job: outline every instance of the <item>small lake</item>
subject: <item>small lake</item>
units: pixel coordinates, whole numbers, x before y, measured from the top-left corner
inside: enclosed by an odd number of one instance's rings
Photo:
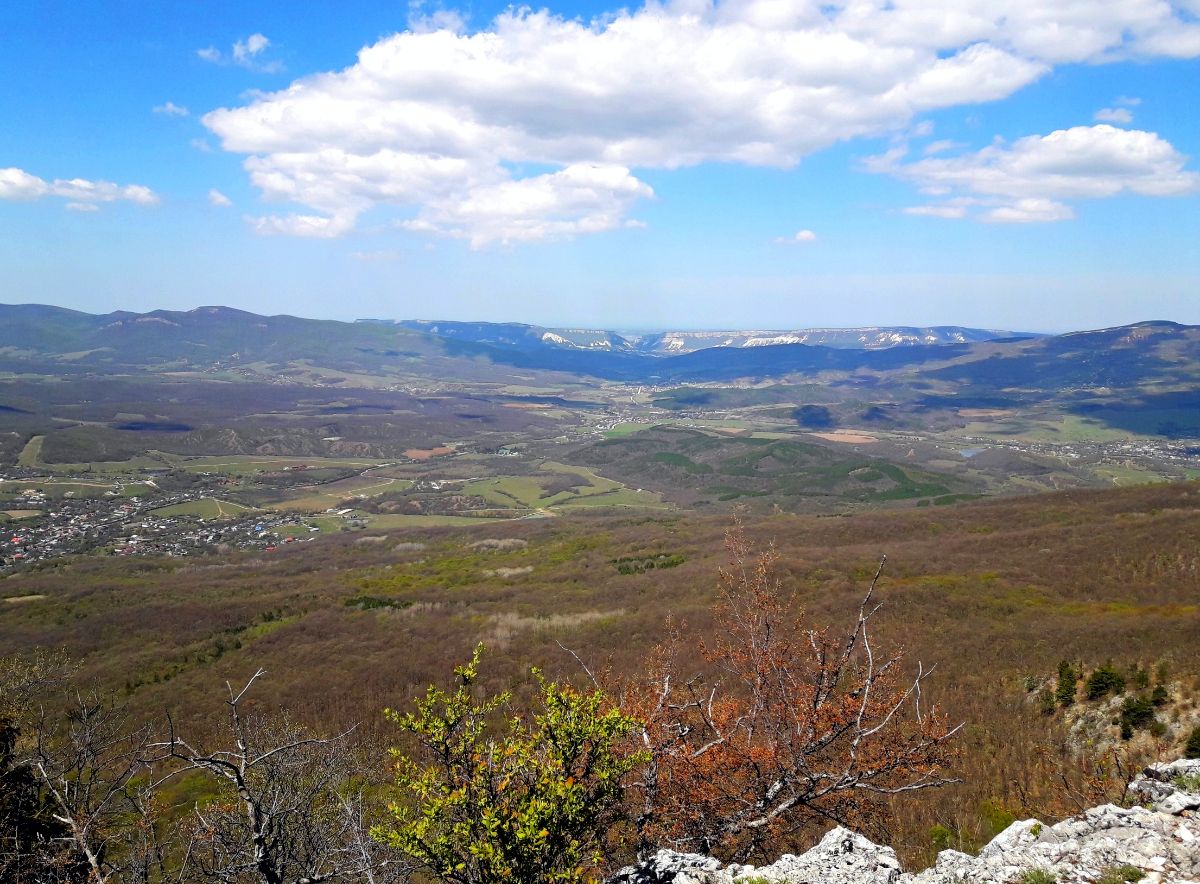
[[[178,433],[191,431],[193,427],[184,423],[170,422],[138,421],[120,423],[114,427],[119,430],[132,431]]]

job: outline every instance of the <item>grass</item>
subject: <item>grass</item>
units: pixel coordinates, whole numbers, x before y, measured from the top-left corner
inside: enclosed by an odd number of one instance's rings
[[[479,496],[494,506],[532,511],[566,509],[581,507],[607,506],[660,508],[664,506],[659,496],[649,492],[630,489],[620,482],[603,477],[586,468],[572,466],[553,461],[546,461],[538,466],[545,475],[495,477],[466,483],[463,488],[463,494]],[[562,486],[561,477],[569,477],[578,482],[566,490],[553,490]]]
[[[654,423],[646,422],[644,423],[632,422],[618,424],[603,432],[603,436],[610,439],[630,436],[655,425]]]
[[[112,476],[134,476],[146,470],[160,470],[169,466],[169,461],[156,453],[149,453],[124,460],[114,461],[95,461],[72,463],[39,463],[38,468],[54,474],[62,474],[73,475],[82,473],[97,474]]]
[[[39,467],[41,464],[41,455],[43,444],[45,440],[45,435],[34,435],[24,446],[18,457],[18,465],[28,467]]]
[[[978,420],[968,422],[961,431],[963,435],[993,437],[1003,439],[1016,439],[1033,442],[1051,442],[1064,443],[1121,441],[1131,438],[1132,433],[1111,429],[1097,421],[1075,415],[1066,415],[1043,419],[1035,417],[1016,415],[998,420]]]
[[[403,490],[412,486],[412,481],[393,477],[358,476],[321,485],[321,490],[303,489],[295,496],[269,504],[270,509],[318,512],[335,507],[347,500],[357,497],[370,497]]]
[[[638,508],[667,510],[672,508],[667,504],[663,503],[659,495],[652,492],[636,489],[620,489],[581,496],[557,505],[555,509],[564,510],[609,506],[616,507]]]
[[[173,505],[154,510],[153,514],[160,517],[193,516],[204,519],[216,519],[235,518],[256,511],[254,508],[230,501],[209,497],[204,497],[196,500]]]
[[[1162,481],[1162,477],[1153,471],[1118,465],[1102,465],[1094,468],[1094,472],[1100,477],[1109,479],[1115,486],[1124,486]]]
[[[229,455],[181,458],[171,457],[174,466],[192,472],[210,472],[233,476],[252,476],[262,472],[274,472],[296,467],[319,468],[334,468],[338,467],[364,469],[389,463],[385,460],[362,458],[278,457]]]
[[[1097,884],[1126,884],[1139,881],[1144,878],[1146,873],[1135,866],[1125,864],[1102,870],[1101,875],[1097,880]]]
[[[550,498],[542,499],[544,488],[535,478],[506,476],[487,479],[466,483],[463,487],[463,494],[481,497],[490,504],[501,507],[517,507],[527,509],[535,509],[550,505],[563,494],[557,494]]]
[[[1034,869],[1025,871],[1018,876],[1016,880],[1016,884],[1054,884],[1057,880],[1056,876],[1052,873],[1045,870]]]
[[[1200,774],[1186,775],[1188,776],[1181,775],[1175,778],[1172,782],[1175,787],[1184,791],[1192,793],[1200,793]]]
[[[373,530],[388,530],[448,526],[482,526],[505,520],[494,518],[445,515],[413,515],[391,514],[389,515],[369,516],[368,527]],[[321,520],[313,520],[315,524]]]
[[[126,483],[64,479],[19,479],[5,481],[0,487],[0,499],[13,496],[18,492],[28,489],[42,490],[49,497],[57,499],[69,494],[74,497],[99,497],[110,491],[126,497],[146,495],[154,491],[154,486],[144,482],[130,482]]]

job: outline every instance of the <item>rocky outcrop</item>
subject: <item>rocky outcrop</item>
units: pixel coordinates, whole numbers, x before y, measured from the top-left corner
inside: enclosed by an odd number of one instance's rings
[[[951,850],[941,852],[934,867],[918,873],[903,873],[894,852],[840,826],[827,833],[815,847],[800,856],[786,855],[769,866],[726,865],[713,858],[664,850],[643,863],[622,870],[609,884],[867,884],[1013,884],[1032,871],[1046,872],[1059,884],[1094,884],[1128,866],[1143,872],[1142,884],[1200,884],[1200,759],[1152,765],[1131,785],[1131,795],[1143,804],[1131,807],[1101,805],[1050,827],[1032,819],[1014,823],[975,856]]]

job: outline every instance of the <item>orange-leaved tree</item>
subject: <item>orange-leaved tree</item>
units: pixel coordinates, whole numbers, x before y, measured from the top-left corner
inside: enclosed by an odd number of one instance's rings
[[[873,599],[883,566],[882,560],[850,627],[844,634],[810,626],[784,596],[777,570],[778,556],[773,547],[757,553],[738,524],[726,537],[732,566],[719,572],[720,594],[712,637],[694,637],[677,628],[652,654],[644,679],[624,688],[623,710],[646,723],[638,737],[652,757],[637,788],[639,852],[662,845],[741,860],[779,843],[816,819],[861,826],[879,817],[887,796],[953,783],[946,769],[956,752],[951,739],[957,731],[937,709],[922,702],[922,684],[932,670],[919,665],[905,675],[898,652],[882,654],[873,646],[869,626],[880,605]],[[681,673],[680,651],[686,642],[698,647],[705,664],[699,674]]]

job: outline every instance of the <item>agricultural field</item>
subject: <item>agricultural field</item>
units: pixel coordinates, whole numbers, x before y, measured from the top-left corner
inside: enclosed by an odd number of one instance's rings
[[[254,509],[231,501],[227,501],[212,497],[202,497],[192,501],[171,505],[153,510],[152,514],[161,517],[168,518],[178,516],[194,516],[201,519],[216,520],[240,517],[249,513],[254,513]]]
[[[586,468],[574,467],[551,461],[540,463],[538,473],[522,476],[508,476],[472,481],[463,486],[463,493],[480,497],[498,507],[537,511],[555,510],[584,506],[602,506],[665,509],[660,495],[638,489],[630,489],[620,482],[605,478]]]

